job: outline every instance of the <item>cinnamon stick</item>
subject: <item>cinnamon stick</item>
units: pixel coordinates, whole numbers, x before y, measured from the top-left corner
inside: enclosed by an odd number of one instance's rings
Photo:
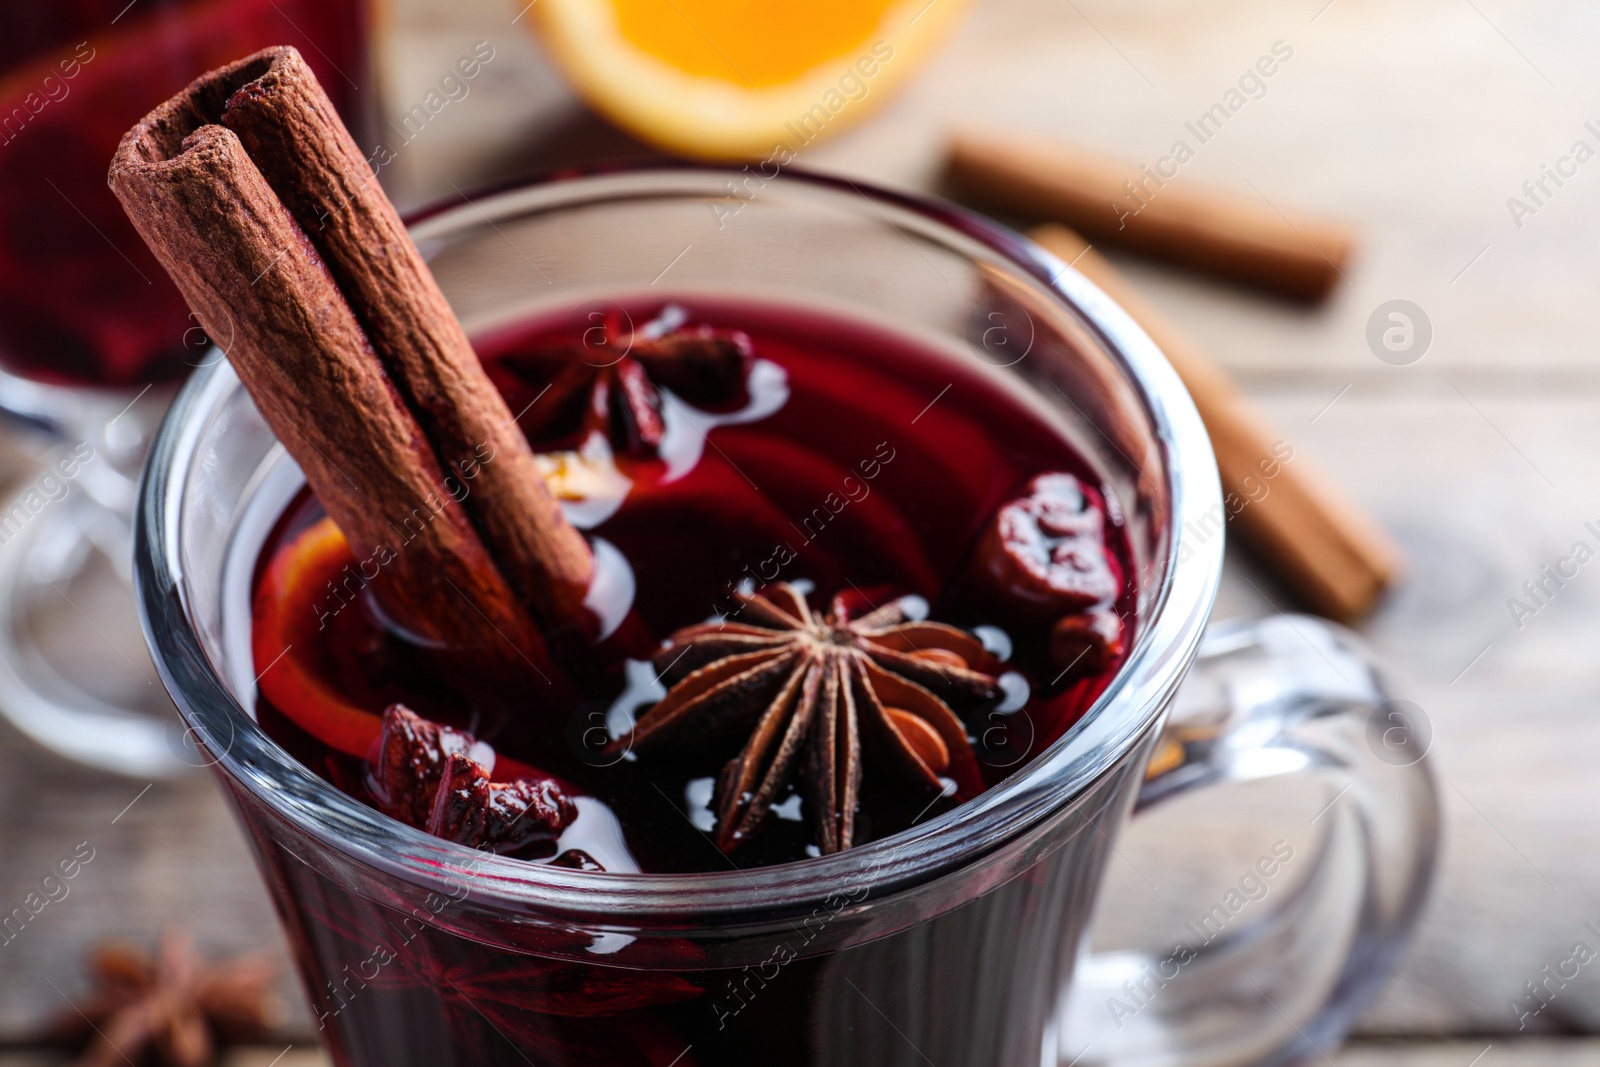
[[[441,463],[464,485],[473,482],[463,504],[512,589],[549,629],[579,620],[594,568],[591,553],[582,536],[565,520],[536,467],[533,452],[498,391],[491,383],[420,253],[308,65],[293,47],[258,52],[267,69],[234,91],[221,114],[221,124],[235,132],[268,183],[324,259],[370,341],[435,448]]]
[[[964,130],[951,137],[947,162],[947,177],[965,198],[985,208],[1069,226],[1097,243],[1123,247],[1153,257],[1308,301],[1322,300],[1342,279],[1355,245],[1352,231],[1343,224],[1279,208],[1255,197],[1241,195],[1184,177],[1169,163],[1170,176],[1041,137],[1016,133]]]
[[[1089,278],[1130,314],[1168,358],[1190,392],[1211,437],[1232,528],[1281,583],[1312,609],[1331,618],[1350,621],[1366,614],[1404,566],[1402,552],[1383,529],[1299,454],[1283,455],[1283,435],[1216,364],[1166,320],[1124,277],[1077,234],[1061,226],[1048,225],[1030,230],[1029,237]]]
[[[297,462],[364,567],[377,568],[372,583],[380,603],[396,624],[422,640],[494,656],[508,644],[535,665],[545,660],[542,637],[451,492],[434,448],[376,355],[350,304],[308,238],[268,184],[236,134],[215,123],[233,92],[270,69],[272,57],[259,54],[212,72],[152,112],[125,135],[113,159],[109,181],[135,226],[190,303],[208,333],[224,350],[266,420]]]

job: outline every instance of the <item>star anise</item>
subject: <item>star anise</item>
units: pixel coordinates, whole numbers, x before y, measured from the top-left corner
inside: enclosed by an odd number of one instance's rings
[[[519,852],[532,846],[553,843],[576,816],[575,804],[554,778],[524,772],[504,781],[493,781],[483,763],[498,766],[493,750],[467,733],[429,721],[399,703],[384,711],[376,761],[371,770],[370,787],[383,812],[441,838],[475,847],[486,846],[497,852]]]
[[[795,586],[778,582],[758,594],[739,594],[741,606],[731,620],[687,627],[672,634],[656,657],[656,665],[672,688],[613,746],[643,753],[658,748],[699,749],[748,731],[748,740],[721,772],[713,798],[718,846],[731,851],[756,834],[798,774],[807,783],[815,844],[823,854],[852,847],[865,757],[889,779],[936,794],[946,788],[940,776],[958,761],[970,768],[974,758],[964,725],[939,693],[966,705],[993,700],[1001,694],[997,678],[977,668],[993,661],[977,638],[953,626],[910,619],[900,600],[853,619],[844,598],[836,598],[826,616],[813,611]]]
[[[741,332],[715,330],[708,326],[676,329],[654,338],[637,333],[624,337],[615,322],[607,324],[599,343],[542,352],[513,361],[512,365],[545,363],[559,366],[544,393],[520,421],[529,437],[537,442],[559,439],[580,430],[601,429],[617,449],[638,456],[654,455],[664,436],[662,387],[691,403],[706,406],[729,402],[741,393],[752,358],[749,338]]]
[[[90,963],[95,989],[90,999],[62,1020],[61,1035],[68,1040],[92,1039],[73,1067],[108,1067],[130,1063],[156,1062],[166,1067],[204,1067],[214,1061],[219,1044],[255,1040],[282,1020],[284,1007],[272,988],[278,968],[260,954],[240,957],[221,964],[208,965],[199,960],[187,935],[170,931],[162,935],[155,958],[128,945],[112,944],[97,948]]]

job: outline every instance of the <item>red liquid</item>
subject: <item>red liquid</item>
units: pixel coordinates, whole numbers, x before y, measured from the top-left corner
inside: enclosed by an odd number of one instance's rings
[[[600,757],[593,735],[625,688],[624,660],[648,661],[666,634],[730,609],[732,587],[809,580],[813,605],[822,608],[840,590],[879,604],[910,593],[928,601],[929,618],[1006,637],[1008,683],[1028,690],[1021,708],[964,710],[986,785],[994,785],[1065,732],[1115,671],[1059,684],[1046,647],[1048,624],[1030,623],[973,575],[969,557],[995,511],[1040,472],[1069,471],[1095,486],[1091,470],[1047,416],[1004,385],[1005,379],[859,325],[745,307],[711,308],[700,302],[690,322],[746,332],[759,361],[743,394],[721,400],[705,435],[691,429],[669,440],[660,457],[616,455],[616,466],[633,484],[616,512],[586,532],[619,548],[634,573],[636,620],[603,645],[577,679],[583,698],[572,707],[543,707],[481,737],[506,756],[533,765],[604,801],[618,817],[639,866],[653,872],[720,870],[727,862],[693,824],[706,787],[733,750],[621,760]],[[397,700],[436,720],[474,729],[485,720],[412,650],[376,628],[371,614],[356,607],[333,614],[318,651],[318,669],[353,703],[375,713]],[[548,382],[550,363],[527,355],[582,344],[589,321],[576,314],[566,322],[540,322],[480,340],[478,348],[514,412],[531,411]],[[329,749],[299,727],[262,695],[260,720],[289,750],[340,787],[366,800],[363,760]],[[959,801],[875,790],[867,773],[857,845],[898,831]],[[803,859],[810,838],[805,821],[777,819],[736,855],[741,867]],[[263,560],[323,513],[314,498],[303,496],[281,522]],[[542,453],[577,447],[588,430],[574,429],[559,439],[533,442]],[[1108,520],[1108,547],[1129,574],[1122,529]],[[342,603],[331,590],[306,609],[321,613]],[[629,309],[642,325],[660,311],[660,305]],[[1131,582],[1117,606],[1125,616],[1133,609]],[[590,350],[592,363],[611,359],[604,348]],[[668,409],[691,410],[684,400],[672,400]],[[752,421],[752,408],[776,409]]]
[[[730,752],[599,765],[581,737],[623,688],[620,658],[648,659],[662,635],[712,615],[730,581],[771,575],[775,548],[787,545],[796,557],[776,578],[814,581],[816,605],[851,583],[877,598],[913,593],[928,599],[933,620],[1005,630],[1014,648],[1006,667],[1026,678],[1032,696],[1013,713],[979,712],[966,718],[988,784],[997,783],[1066,731],[1102,690],[1114,671],[1056,686],[1042,627],[1021,625],[970,577],[968,557],[991,515],[1039,472],[1069,470],[1095,486],[1099,480],[1048,416],[1002,384],[1001,374],[961,364],[912,342],[836,319],[700,301],[690,306],[690,322],[746,331],[768,377],[781,368],[782,406],[760,420],[714,427],[693,469],[671,481],[662,459],[618,459],[634,486],[617,512],[587,532],[617,546],[633,566],[644,639],[612,639],[581,679],[586,702],[560,711],[570,729],[551,732],[546,716],[488,738],[500,752],[560,776],[613,810],[642,869],[659,872],[726,870],[730,862],[692,822],[686,783],[714,775]],[[752,984],[752,970],[709,970],[695,946],[650,945],[648,958],[583,955],[589,936],[521,927],[512,950],[457,936],[348,892],[308,866],[266,850],[267,876],[297,905],[285,913],[302,958],[312,964],[314,1006],[343,1062],[646,1067],[814,1063],[823,999],[839,997],[828,954],[807,956],[805,930],[797,926],[791,958]],[[323,668],[338,674],[349,697],[376,712],[394,698],[441,719],[470,722],[473,713],[354,608],[336,614]],[[581,340],[588,319],[578,313],[479,340],[479,350],[516,413],[534,401],[545,384],[518,355]],[[261,696],[257,714],[268,732],[308,766],[357,797],[366,797],[362,761],[322,745]],[[804,822],[778,820],[731,859],[740,867],[804,859],[809,835]],[[868,771],[858,845],[948,808],[898,803],[872,790]],[[1061,914],[1055,881],[1039,875],[992,894],[988,906],[1009,913]],[[262,560],[322,514],[304,494],[284,515]],[[1125,535],[1108,507],[1108,547],[1130,575]],[[1019,953],[1001,937],[973,952]],[[638,324],[658,313],[660,304],[629,309]],[[1117,605],[1132,625],[1131,581]],[[721,405],[724,416],[751,401],[748,395]],[[440,923],[449,925],[452,903],[441,901]],[[535,441],[540,452],[574,443]]]
[[[139,118],[204,72],[265,47],[286,44],[298,47],[347,121],[357,120],[368,101],[365,0],[52,0],[5,5],[5,32],[0,35],[0,364],[18,374],[58,384],[121,386],[176,375],[203,359],[208,348],[184,301],[131,225],[105,181],[112,154],[121,137]]]

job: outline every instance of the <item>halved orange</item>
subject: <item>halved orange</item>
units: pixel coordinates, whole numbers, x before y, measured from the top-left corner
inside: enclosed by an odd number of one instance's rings
[[[966,7],[967,0],[825,0],[804,4],[773,3],[769,0],[539,0],[525,9],[549,51],[580,94],[619,126],[660,147],[691,156],[723,160],[773,159],[780,167],[811,142],[853,122],[890,96],[918,67]]]

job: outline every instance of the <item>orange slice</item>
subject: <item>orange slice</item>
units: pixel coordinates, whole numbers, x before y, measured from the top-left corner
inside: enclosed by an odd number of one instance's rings
[[[253,602],[252,649],[260,689],[271,703],[307,732],[334,749],[355,756],[364,756],[380,729],[380,716],[342,696],[323,656],[327,640],[316,605],[328,599],[327,590],[356,559],[339,528],[326,517],[294,537],[273,556],[256,590]]]
[[[323,625],[332,617],[352,634],[364,631],[368,624],[353,614],[344,614],[332,589],[360,566],[340,529],[326,516],[289,540],[273,555],[255,591],[252,608],[252,653],[262,693],[275,707],[302,729],[337,752],[368,759],[381,730],[380,711],[396,697],[360,683],[341,662],[337,649],[340,638]],[[470,754],[496,782],[547,776],[545,772],[497,751],[481,739],[473,744]]]
[[[619,126],[662,148],[696,157],[725,160],[771,159],[781,167],[809,143],[852,123],[885,100],[917,69],[965,8],[967,0],[820,0],[802,5],[755,0],[539,0],[525,9],[547,48],[579,93]]]

